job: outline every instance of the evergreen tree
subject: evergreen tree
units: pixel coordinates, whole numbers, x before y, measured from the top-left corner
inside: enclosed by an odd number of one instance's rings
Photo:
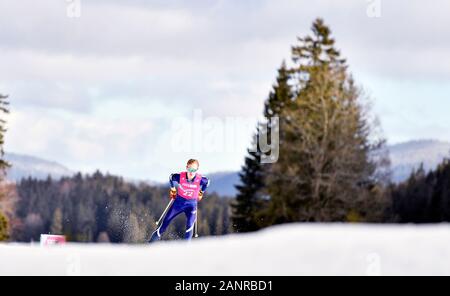
[[[259,224],[257,220],[256,214],[259,210],[261,201],[260,197],[261,191],[264,185],[263,178],[264,176],[261,161],[260,162],[261,156],[259,152],[251,151],[249,148],[248,153],[245,159],[245,164],[242,168],[242,170],[239,174],[241,184],[235,186],[238,191],[235,201],[232,205],[233,213],[232,218],[233,227],[236,232],[247,232],[259,229]]]
[[[377,181],[374,179],[376,166],[370,155],[382,146],[383,140],[370,141],[371,126],[363,105],[361,104],[362,94],[347,71],[347,67],[338,50],[334,48],[334,41],[331,37],[331,31],[320,18],[313,23],[312,29],[313,35],[298,39],[300,44],[292,48],[292,58],[295,65],[291,70],[293,81],[294,96],[293,103],[281,112],[286,124],[282,130],[283,140],[281,147],[280,159],[271,168],[270,178],[267,182],[270,201],[264,214],[268,225],[296,221],[348,221],[350,215],[360,214],[359,204],[356,197],[360,196],[364,186]]]
[[[392,201],[392,221],[403,223],[437,223],[450,221],[450,162],[447,158],[433,171],[426,173],[422,166],[412,172],[409,178],[404,183],[390,185],[390,189]]]
[[[8,108],[9,103],[7,100],[8,96],[0,95],[0,117],[1,115],[0,122],[0,182],[2,182],[4,178],[6,169],[10,167],[10,165],[4,158],[4,139],[6,131],[5,124],[6,126],[6,121],[3,117],[10,112]],[[0,241],[8,239],[9,237],[8,221],[6,217],[0,212]],[[4,192],[0,192],[0,199],[4,197]]]
[[[432,184],[434,188],[432,197],[430,203],[430,212],[427,218],[428,222],[433,222],[437,223],[442,222],[446,222],[450,221],[450,162],[446,159],[440,164],[436,170],[433,184]],[[429,178],[427,178],[426,182],[429,188],[431,184]]]
[[[265,105],[265,110],[264,114],[267,120],[274,115],[279,119],[278,133],[279,140],[278,145],[278,160],[273,164],[268,164],[264,166],[264,175],[266,176],[264,182],[264,195],[270,199],[269,206],[266,198],[263,206],[257,215],[259,216],[260,227],[267,226],[276,223],[282,223],[288,220],[288,206],[280,197],[286,189],[283,186],[283,182],[279,182],[279,178],[283,178],[285,174],[286,155],[288,146],[290,143],[286,141],[286,131],[290,119],[287,115],[289,110],[293,108],[293,100],[294,96],[292,88],[290,84],[291,78],[290,70],[287,69],[284,61],[278,72],[277,83],[274,87],[274,89]],[[271,125],[268,124],[268,130],[264,134],[270,137]]]
[[[278,74],[276,79],[276,83],[273,87],[273,89],[270,94],[264,105],[264,116],[267,120],[273,117],[282,115],[284,110],[289,107],[292,102],[292,95],[293,97],[291,86],[289,85],[290,75],[289,71],[287,68],[285,61],[283,61],[281,66],[278,70]]]
[[[232,206],[233,211],[232,215],[233,227],[237,232],[245,232],[258,230],[264,223],[264,217],[260,214],[266,202],[265,197],[267,193],[265,190],[265,176],[269,169],[270,164],[262,164],[262,157],[267,156],[261,150],[258,144],[260,137],[264,137],[262,141],[273,146],[275,139],[271,139],[271,135],[272,129],[278,129],[279,134],[279,142],[283,141],[282,132],[280,132],[283,121],[280,117],[284,109],[288,107],[292,99],[292,94],[291,89],[288,83],[290,76],[284,61],[278,71],[276,82],[265,103],[264,108],[264,114],[265,120],[259,125],[253,140],[253,147],[257,149],[249,149],[240,175],[241,184],[236,186],[238,193],[235,202]],[[279,126],[275,128],[272,118],[279,117]],[[279,154],[283,153],[279,150]]]

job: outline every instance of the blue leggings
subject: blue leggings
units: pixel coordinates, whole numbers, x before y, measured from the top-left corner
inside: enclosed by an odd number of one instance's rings
[[[177,196],[175,200],[165,216],[163,221],[160,227],[153,233],[149,242],[160,240],[162,235],[166,230],[169,225],[174,218],[181,213],[184,212],[187,218],[186,225],[185,239],[189,240],[193,237],[194,227],[197,215],[197,200],[190,200]]]

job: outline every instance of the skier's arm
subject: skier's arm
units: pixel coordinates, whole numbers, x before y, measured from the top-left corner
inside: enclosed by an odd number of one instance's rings
[[[201,189],[203,192],[208,188],[210,184],[210,180],[206,177],[202,177],[201,184],[200,182],[201,188]]]
[[[169,195],[171,199],[175,199],[177,195],[177,191],[174,185],[174,182],[178,182],[179,184],[180,178],[180,174],[171,174],[169,178],[170,187],[170,191]]]
[[[176,174],[171,174],[169,178],[170,187],[173,188],[175,188],[174,182],[175,182],[179,183],[180,181],[180,174],[178,173],[174,173]]]

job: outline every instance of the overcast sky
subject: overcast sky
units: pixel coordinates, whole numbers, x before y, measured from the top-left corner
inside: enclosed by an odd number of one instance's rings
[[[312,22],[317,17],[322,17],[331,28],[335,38],[357,81],[373,97],[373,111],[380,119],[384,133],[390,143],[423,138],[450,140],[449,96],[450,92],[450,32],[450,1],[377,0],[313,1],[288,0],[202,1],[129,1],[0,0],[0,93],[10,95],[11,108],[6,143],[6,151],[28,154],[60,162],[73,170],[88,172],[98,169],[123,176],[142,179],[165,180],[171,172],[181,170],[187,158],[198,157],[204,172],[240,169],[252,131],[282,60],[290,58],[290,47],[296,43],[296,37],[308,33]],[[173,144],[182,129],[194,121],[193,130],[206,129],[203,137],[192,139],[185,130],[180,133],[186,137],[186,143]],[[225,143],[217,143],[217,135],[221,137]],[[194,126],[197,119],[205,126]]]

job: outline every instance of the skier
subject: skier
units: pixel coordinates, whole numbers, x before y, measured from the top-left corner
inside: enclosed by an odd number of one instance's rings
[[[202,200],[204,192],[209,185],[209,179],[198,174],[199,162],[195,159],[190,159],[187,163],[186,170],[187,171],[171,175],[169,179],[170,185],[171,186],[169,194],[171,199],[174,199],[174,201],[164,218],[162,224],[153,233],[150,239],[149,243],[160,240],[162,235],[165,231],[173,219],[180,213],[184,212],[187,218],[186,227],[185,239],[190,240],[193,235],[193,231],[197,217],[197,205],[198,201]],[[174,182],[178,182],[178,189],[174,187]]]

